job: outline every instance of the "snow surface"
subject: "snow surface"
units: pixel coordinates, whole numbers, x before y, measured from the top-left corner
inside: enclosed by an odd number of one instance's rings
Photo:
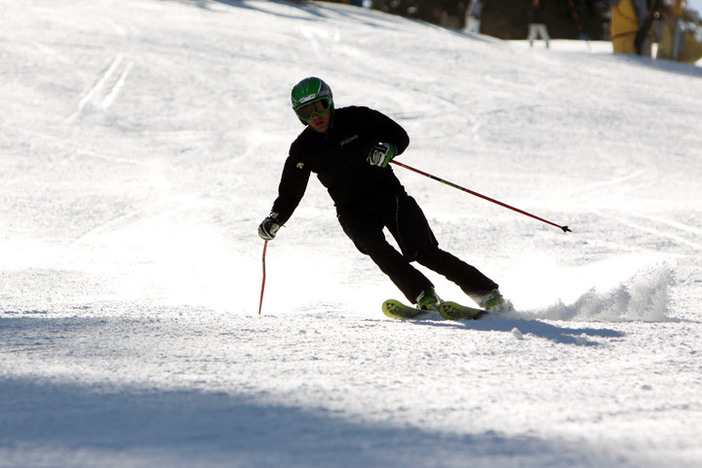
[[[460,33],[367,10],[335,4],[301,5],[260,1],[54,0],[4,0],[0,26],[0,201],[0,466],[5,467],[360,467],[414,466],[419,467],[691,467],[702,466],[702,69],[690,65],[611,54],[609,44],[555,41],[551,50]],[[289,144],[302,128],[289,109],[288,94],[294,82],[313,74],[330,82],[338,105],[364,104],[385,112],[406,127],[413,141],[401,161],[572,228],[568,234],[398,167],[396,173],[424,209],[443,247],[472,263],[496,280],[520,312],[497,319],[458,324],[439,320],[393,321],[382,316],[379,303],[400,293],[343,235],[326,192],[314,178],[296,215],[268,246],[263,314],[258,316],[263,244],[255,230],[270,209]],[[468,302],[457,287],[428,272],[444,298]]]

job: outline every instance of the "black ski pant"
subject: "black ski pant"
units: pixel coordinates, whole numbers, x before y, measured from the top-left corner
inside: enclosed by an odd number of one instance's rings
[[[404,194],[383,197],[338,210],[338,219],[344,231],[353,242],[359,251],[369,256],[378,266],[396,285],[411,303],[416,303],[417,298],[422,291],[433,286],[430,280],[412,265],[414,261],[442,275],[459,286],[469,296],[485,294],[499,286],[475,268],[449,253],[439,249],[437,241],[421,209],[412,197]],[[382,228],[387,228],[395,239],[402,252],[398,252],[385,238]]]

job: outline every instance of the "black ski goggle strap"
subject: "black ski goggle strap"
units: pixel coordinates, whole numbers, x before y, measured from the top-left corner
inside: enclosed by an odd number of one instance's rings
[[[329,110],[331,106],[331,102],[327,99],[321,99],[307,104],[303,104],[303,105],[295,109],[295,111],[299,118],[305,121],[310,120],[314,114],[324,115]]]

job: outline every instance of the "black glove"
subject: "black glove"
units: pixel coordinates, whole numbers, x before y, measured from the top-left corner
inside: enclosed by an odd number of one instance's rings
[[[271,213],[271,215],[263,220],[258,229],[258,233],[261,238],[266,241],[273,240],[275,237],[277,232],[281,226],[281,225],[277,220],[278,213]]]
[[[379,142],[371,148],[366,160],[369,164],[385,168],[394,157],[396,153],[396,147],[390,143]]]

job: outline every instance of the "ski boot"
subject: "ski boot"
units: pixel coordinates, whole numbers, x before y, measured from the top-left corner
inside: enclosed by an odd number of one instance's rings
[[[503,312],[512,310],[512,304],[504,298],[498,289],[495,289],[485,294],[472,296],[473,298],[478,305],[483,309],[492,312]]]
[[[437,311],[439,308],[439,306],[442,302],[438,296],[433,288],[429,288],[421,292],[421,293],[417,298],[417,309]]]

